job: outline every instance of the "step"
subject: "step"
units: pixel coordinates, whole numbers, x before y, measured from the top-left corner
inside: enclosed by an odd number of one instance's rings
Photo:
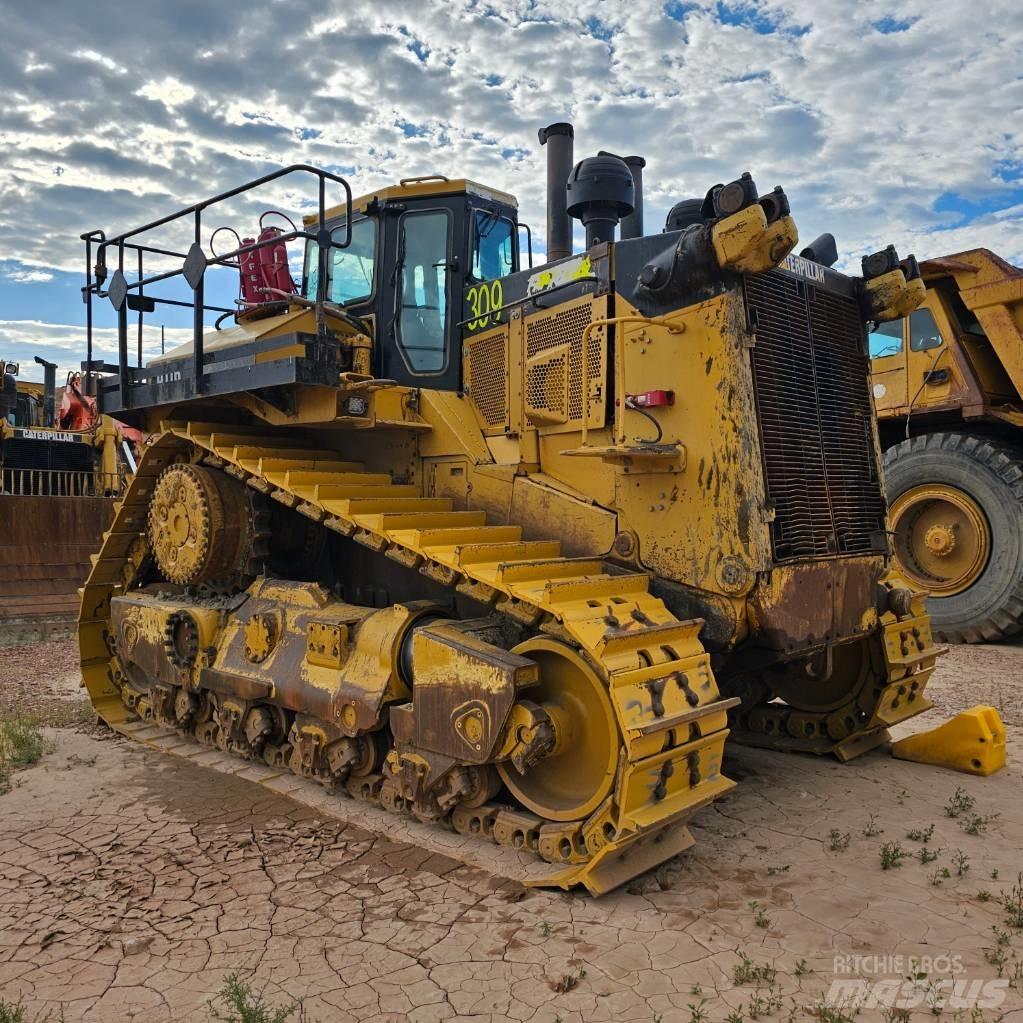
[[[467,526],[480,527],[486,525],[486,513],[482,511],[449,511],[425,513],[383,513],[359,516],[355,519],[359,524],[382,533],[391,533],[396,531],[421,530]]]
[[[315,502],[321,505],[328,513],[348,518],[352,518],[348,511],[349,502],[353,500],[366,499],[381,501],[396,499],[418,499],[418,486],[390,484],[386,485],[353,485],[340,486],[330,485],[320,485],[315,488]]]
[[[176,432],[186,435],[202,443],[206,442],[213,436],[236,438],[232,443],[236,443],[255,438],[265,438],[276,442],[279,436],[272,428],[262,424],[254,424],[250,425],[212,422],[191,421],[186,423],[166,422],[161,424],[162,429],[172,429]]]
[[[602,572],[604,563],[599,559],[568,559],[557,558],[531,561],[502,563],[498,570],[498,577],[503,584],[542,582],[550,579],[596,575]]]
[[[244,445],[239,444],[227,451],[222,451],[235,461],[250,460],[285,460],[292,459],[298,461],[329,461],[338,460],[340,456],[336,452],[319,448],[293,448],[279,447],[275,444],[262,446]],[[227,447],[226,445],[217,445],[218,452]]]
[[[431,528],[409,531],[413,536],[412,545],[418,548],[429,551],[435,549],[452,549],[452,554],[457,556],[456,548],[466,545],[514,543],[521,539],[521,527],[517,526],[502,525],[488,526],[484,525],[441,528]]]
[[[563,579],[552,579],[545,585],[544,598],[550,604],[565,603],[579,601],[593,601],[596,608],[605,601],[647,593],[649,588],[649,578],[640,572],[620,575],[595,574]]]
[[[559,558],[561,545],[560,541],[552,540],[493,543],[469,543],[461,545],[458,552],[459,563],[464,566],[486,566],[495,568],[502,564],[517,562],[546,561]]]
[[[248,447],[253,449],[257,454],[271,448],[284,451],[307,448],[314,442],[311,438],[298,436],[288,437],[273,433],[238,433],[233,428],[228,432],[214,431],[204,438],[216,448]]]
[[[323,462],[317,470],[291,469],[280,471],[273,471],[266,473],[267,478],[276,485],[291,489],[300,488],[310,488],[327,484],[339,486],[364,486],[369,485],[380,486],[392,484],[392,477],[385,473],[371,473],[346,471],[345,466],[349,463],[337,462],[337,468],[327,467]]]
[[[418,512],[431,513],[452,511],[453,500],[449,498],[397,497],[356,497],[330,501],[334,513],[349,517],[388,513],[409,513]],[[317,487],[317,503],[323,503],[323,492],[333,488],[321,486]]]

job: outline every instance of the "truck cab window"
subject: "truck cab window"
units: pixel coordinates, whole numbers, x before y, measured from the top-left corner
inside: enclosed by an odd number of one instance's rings
[[[397,299],[400,307],[397,328],[398,347],[410,370],[417,373],[440,373],[445,369],[447,362],[446,338],[450,303],[448,298],[450,215],[446,209],[403,214],[399,224],[399,275]]]
[[[923,351],[937,347],[942,344],[942,337],[932,314],[928,308],[920,308],[910,313],[910,350],[915,351]]]
[[[875,325],[869,336],[869,354],[871,359],[875,359],[898,354],[903,350],[903,329],[904,319],[892,321]]]
[[[985,338],[986,334],[975,313],[967,307],[957,291],[951,288],[942,288],[942,293],[951,306],[955,319],[963,332]]]
[[[470,270],[473,278],[478,281],[488,281],[509,275],[515,271],[514,245],[515,229],[510,220],[496,213],[483,210],[475,210],[474,221],[472,261]]]
[[[329,278],[327,297],[328,301],[341,305],[367,298],[373,293],[376,239],[376,221],[369,219],[361,219],[352,223],[352,236],[350,245],[342,249],[331,249],[328,256]],[[306,253],[306,281],[305,298],[312,300],[316,298],[318,279],[318,249],[315,243],[309,242]],[[340,243],[344,240],[346,228],[342,226],[332,232],[332,239]]]

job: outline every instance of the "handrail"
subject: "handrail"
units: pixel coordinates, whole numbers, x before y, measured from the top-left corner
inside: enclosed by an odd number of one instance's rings
[[[99,497],[121,497],[125,489],[125,482],[121,474],[87,470],[62,470],[31,468],[4,467],[0,473],[0,494],[12,496]]]
[[[109,238],[101,229],[81,234],[86,250],[86,284],[82,290],[86,308],[87,356],[85,365],[87,394],[92,391],[94,297],[107,297],[117,314],[118,357],[117,368],[122,409],[131,405],[127,339],[127,296],[134,291],[139,295],[132,303],[138,314],[138,362],[141,367],[144,313],[155,311],[156,305],[191,306],[193,313],[193,383],[196,394],[202,393],[205,378],[203,342],[204,316],[207,312],[230,312],[220,307],[207,305],[204,300],[205,273],[210,265],[233,266],[232,260],[266,247],[300,239],[315,242],[318,248],[318,271],[316,305],[317,334],[326,330],[322,306],[325,300],[329,250],[347,248],[351,242],[352,189],[345,178],[307,164],[293,164]],[[294,173],[311,174],[316,178],[318,215],[314,230],[296,230],[241,246],[232,251],[207,256],[202,247],[202,213],[215,205]],[[187,218],[193,219],[193,241],[187,253],[133,239]],[[344,239],[337,239],[326,228],[326,183],[338,184],[344,189],[346,212]],[[146,293],[148,287],[181,276],[194,293],[192,303]],[[184,261],[179,269],[145,275],[144,260],[145,255],[180,258]],[[126,251],[137,253],[137,279],[129,283],[124,276]],[[107,255],[109,249],[117,249],[117,267],[107,286]]]

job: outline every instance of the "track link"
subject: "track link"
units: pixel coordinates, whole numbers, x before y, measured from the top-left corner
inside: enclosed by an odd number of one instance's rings
[[[518,525],[488,525],[484,511],[455,511],[449,499],[420,496],[417,488],[310,445],[285,430],[193,423],[170,423],[146,452],[84,587],[79,627],[83,675],[96,710],[107,723],[128,735],[138,732],[139,718],[123,701],[109,625],[111,597],[131,590],[147,552],[146,514],[157,476],[172,461],[198,461],[226,472],[274,500],[424,576],[458,590],[538,634],[546,634],[573,646],[607,685],[619,728],[620,750],[613,794],[587,820],[562,823],[547,821],[520,809],[491,804],[473,809],[456,807],[446,822],[458,832],[537,853],[553,865],[549,875],[524,877],[526,883],[565,886],[584,884],[593,893],[605,892],[688,847],[693,841],[684,825],[694,812],[734,786],[720,771],[729,709],[739,701],[722,699],[698,635],[702,621],[679,621],[650,590],[647,574],[623,572],[598,558],[562,558],[558,541],[524,541]],[[383,776],[351,778],[346,793],[403,813],[409,808],[391,796]]]

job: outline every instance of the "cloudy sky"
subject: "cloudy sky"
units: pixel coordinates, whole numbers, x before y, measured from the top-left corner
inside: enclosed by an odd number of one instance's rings
[[[84,349],[81,232],[99,226],[115,232],[284,165],[307,161],[347,176],[357,194],[413,174],[463,175],[512,192],[542,241],[544,174],[536,129],[557,119],[575,122],[577,158],[601,148],[647,156],[647,230],[657,229],[671,203],[749,168],[763,190],[784,184],[804,240],[831,229],[846,260],[891,241],[922,258],[982,244],[1023,263],[1023,23],[1018,0],[904,0],[723,0],[717,2],[486,0],[248,0],[247,4],[201,0],[111,0],[97,8],[77,0],[19,1],[5,6],[0,65],[0,356],[28,361],[37,353],[68,367]],[[254,205],[300,209],[306,196],[284,184]],[[169,339],[188,334],[180,317],[167,317]],[[160,349],[155,325],[145,349]],[[225,280],[214,290],[228,300],[231,285]],[[234,214],[252,218],[251,203]],[[109,352],[112,330],[100,338]]]

